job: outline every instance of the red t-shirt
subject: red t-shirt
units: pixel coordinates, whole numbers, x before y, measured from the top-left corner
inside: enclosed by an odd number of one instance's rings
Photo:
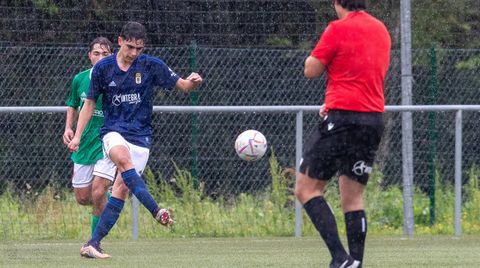
[[[384,82],[390,59],[391,39],[385,25],[380,21],[364,11],[359,12],[350,12],[345,18],[331,22],[325,30],[316,46],[311,53],[312,57],[318,58],[326,68],[328,76],[325,103],[326,110],[336,109],[363,112],[384,112]]]

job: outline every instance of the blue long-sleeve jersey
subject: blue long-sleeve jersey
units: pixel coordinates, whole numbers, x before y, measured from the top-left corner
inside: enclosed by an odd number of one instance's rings
[[[114,131],[119,133],[129,142],[136,145],[148,148],[150,147],[152,130],[151,119],[153,107],[154,94],[154,90],[157,86],[166,89],[170,89],[174,88],[179,76],[175,73],[159,58],[143,54],[137,58],[126,72],[121,70],[118,66],[116,59],[116,53],[98,62],[93,69],[92,74],[90,87],[87,98],[95,100],[102,94],[104,120],[104,124],[101,130],[101,137],[107,133]]]

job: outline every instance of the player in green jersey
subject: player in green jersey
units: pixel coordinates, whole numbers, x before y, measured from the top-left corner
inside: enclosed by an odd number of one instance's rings
[[[97,101],[94,113],[84,131],[80,143],[79,150],[72,153],[71,158],[74,163],[74,169],[72,181],[77,202],[81,205],[92,205],[93,209],[92,214],[92,234],[107,200],[107,192],[114,179],[116,170],[114,166],[109,165],[102,160],[103,156],[102,145],[99,135],[99,130],[103,124],[102,102],[101,97]],[[92,68],[77,74],[73,79],[68,99],[66,103],[68,107],[67,112],[65,128],[63,139],[64,144],[68,145],[74,135],[72,127],[85,100],[90,86],[90,79]],[[91,62],[92,66],[105,57],[112,54],[112,44],[106,37],[99,37],[90,42],[88,56]]]

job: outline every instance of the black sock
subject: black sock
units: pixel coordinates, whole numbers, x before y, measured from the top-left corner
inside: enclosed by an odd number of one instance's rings
[[[347,254],[341,242],[339,237],[338,230],[335,218],[332,211],[330,207],[326,201],[322,196],[318,196],[311,199],[303,205],[312,222],[318,231],[325,242],[334,260],[342,260],[346,258]]]
[[[364,209],[358,211],[353,211],[345,213],[345,222],[346,230],[348,241],[350,255],[356,260],[363,261],[364,250],[365,242],[367,231],[367,223]]]

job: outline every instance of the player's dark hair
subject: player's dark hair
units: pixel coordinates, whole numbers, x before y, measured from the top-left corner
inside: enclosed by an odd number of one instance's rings
[[[113,50],[113,46],[112,42],[108,39],[104,37],[96,37],[89,45],[89,51],[90,53],[93,49],[95,44],[99,44],[102,48],[103,47],[110,52],[114,51]]]
[[[333,1],[338,3],[344,8],[350,11],[356,11],[365,10],[366,8],[366,0],[333,0]]]
[[[128,23],[124,25],[120,34],[120,38],[121,37],[125,40],[129,41],[134,40],[145,40],[146,38],[146,30],[144,26],[140,23],[136,22],[128,22]]]

